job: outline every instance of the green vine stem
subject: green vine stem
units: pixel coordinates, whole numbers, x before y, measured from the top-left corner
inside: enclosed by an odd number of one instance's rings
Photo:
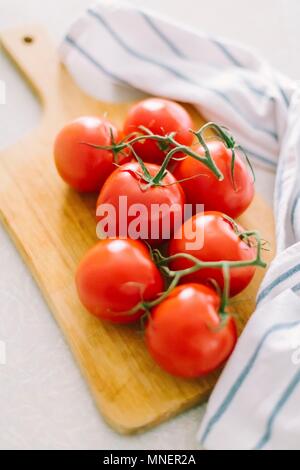
[[[167,289],[156,299],[152,301],[142,301],[131,310],[123,313],[125,315],[132,315],[141,310],[148,312],[167,298],[179,283],[182,277],[189,275],[196,272],[201,269],[208,268],[220,268],[223,270],[224,284],[221,300],[219,313],[224,319],[226,316],[226,309],[229,300],[230,284],[230,269],[254,266],[264,268],[268,265],[262,259],[261,253],[262,251],[262,239],[257,231],[245,231],[239,233],[240,239],[247,240],[250,244],[253,237],[256,241],[256,256],[253,260],[237,261],[215,261],[213,262],[201,261],[197,258],[187,253],[180,253],[167,257],[163,256],[158,249],[152,250],[152,258],[155,263],[169,280],[171,281]],[[183,258],[192,262],[193,266],[182,270],[174,271],[169,269],[168,264],[174,260]]]
[[[204,157],[192,150],[192,148],[177,142],[175,138],[176,133],[172,132],[166,135],[161,135],[155,134],[143,126],[140,126],[140,133],[135,132],[118,143],[112,140],[112,145],[106,146],[101,146],[84,142],[82,143],[100,150],[109,150],[113,152],[115,163],[117,160],[117,155],[129,149],[141,166],[143,173],[143,178],[149,186],[162,185],[162,181],[166,173],[167,167],[174,155],[179,152],[191,157],[202,163],[212,171],[216,178],[220,181],[224,180],[224,175],[219,169],[214,160],[205,139],[205,132],[210,129],[214,131],[226,147],[231,150],[232,154],[231,170],[233,182],[234,182],[235,152],[235,148],[239,148],[236,143],[233,137],[226,128],[212,122],[209,122],[201,127],[198,131],[189,130],[197,139],[204,151]],[[153,176],[150,175],[144,163],[134,150],[134,144],[138,142],[143,142],[147,140],[155,140],[163,150],[169,150],[157,174]],[[253,171],[251,164],[247,156],[246,157],[247,161]]]
[[[236,187],[234,175],[235,167],[236,153],[236,149],[240,151],[244,156],[249,167],[253,178],[253,182],[255,182],[255,174],[250,159],[241,145],[237,145],[235,140],[233,136],[229,132],[229,131],[226,127],[218,125],[213,122],[208,122],[207,124],[203,125],[199,131],[193,132],[196,136],[204,149],[206,157],[209,158],[209,149],[206,143],[204,135],[207,130],[213,130],[221,140],[224,144],[227,149],[231,150],[232,155],[231,164],[231,177],[234,188],[236,191]]]
[[[197,258],[187,253],[180,253],[167,257],[162,256],[158,250],[154,250],[154,258],[158,267],[160,267],[167,276],[172,279],[168,289],[157,299],[151,302],[142,302],[142,306],[147,310],[149,310],[158,304],[167,297],[170,293],[178,284],[181,278],[188,275],[196,272],[201,269],[208,268],[220,268],[223,270],[224,284],[224,288],[222,294],[220,309],[220,313],[224,315],[228,303],[230,288],[230,269],[235,268],[248,267],[253,266],[265,268],[267,265],[262,259],[261,253],[262,251],[262,239],[257,231],[244,231],[239,234],[240,238],[250,241],[253,237],[256,241],[256,256],[253,260],[237,261],[221,261],[209,262],[201,261]],[[193,266],[184,270],[174,271],[170,270],[167,265],[174,260],[183,258],[192,262]]]

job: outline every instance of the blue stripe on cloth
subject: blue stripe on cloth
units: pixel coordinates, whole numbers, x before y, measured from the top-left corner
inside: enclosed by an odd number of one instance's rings
[[[275,132],[266,128],[253,124],[243,113],[243,111],[234,104],[232,102],[226,93],[220,91],[220,90],[213,88],[206,88],[211,91],[223,98],[223,100],[227,102],[236,112],[242,116],[245,121],[257,131],[261,131],[267,134],[275,140],[277,141],[278,139],[278,134]]]
[[[278,164],[270,159],[270,158],[263,156],[262,155],[252,151],[250,149],[246,148],[243,146],[244,151],[248,154],[259,160],[264,163],[268,165],[273,167],[275,170]]]
[[[165,34],[154,22],[144,11],[137,10],[139,14],[143,17],[145,21],[149,26],[161,39],[169,48],[176,56],[186,59],[186,56],[179,49]]]
[[[225,45],[214,38],[210,38],[210,40],[229,60],[232,64],[239,68],[246,70],[246,69],[242,63],[236,59],[236,58],[231,52]],[[250,82],[246,79],[243,79],[244,84],[247,86],[250,91],[258,95],[259,96],[266,98],[269,100],[274,100],[274,97],[269,95],[263,90],[256,87]],[[278,135],[277,138],[278,140]]]
[[[210,419],[206,427],[201,440],[201,443],[204,444],[209,435],[215,426],[217,424],[228,409],[240,389],[252,370],[261,351],[265,343],[272,334],[282,330],[288,330],[300,325],[300,321],[295,321],[288,323],[282,323],[274,325],[268,330],[266,332],[258,344],[253,354],[236,380],[230,389],[224,400],[212,417]]]
[[[152,30],[156,33],[175,55],[183,59],[187,59],[187,57],[178,47],[175,43],[168,38],[165,34],[144,11],[137,10],[147,23]],[[238,62],[227,48],[217,40],[214,38],[208,38],[211,42],[218,46],[219,49],[236,65],[241,68],[244,66]],[[267,95],[265,91],[258,88],[253,85],[247,80],[243,79],[244,82],[248,89],[257,95],[263,97],[267,98],[270,100],[274,100],[274,97]]]
[[[142,11],[139,11],[140,14],[145,20],[153,31],[157,33],[157,34],[176,56],[187,60],[187,56],[183,54],[183,52],[178,49],[177,45],[166,36],[162,31],[146,13]],[[244,67],[237,61],[226,47],[214,38],[209,38],[210,41],[219,47],[224,54],[233,62],[239,67],[242,68]],[[267,95],[265,91],[258,88],[254,86],[247,80],[243,78],[243,81],[250,91],[254,93],[259,96],[264,97],[270,100],[274,100],[274,97]],[[277,140],[278,138],[277,134],[276,136]]]
[[[300,283],[296,284],[296,285],[292,287],[292,291],[295,292],[296,292],[300,291]]]
[[[237,59],[236,58],[223,43],[219,42],[218,40],[214,38],[210,38],[211,42],[217,46],[229,60],[233,64],[238,67],[240,68],[244,68],[243,64]]]
[[[298,370],[278,401],[275,406],[268,420],[265,433],[264,434],[255,447],[254,450],[261,450],[270,440],[272,436],[273,429],[276,419],[296,389],[300,382],[300,370]]]
[[[277,83],[277,86],[284,101],[287,107],[289,107],[290,101],[289,103],[289,99],[286,94],[283,88]]]
[[[240,68],[245,68],[243,64],[236,59],[226,46],[217,40],[213,38],[211,38],[211,40],[224,54],[234,65]],[[276,81],[276,86],[278,89],[287,107],[289,107],[289,100],[283,88]],[[261,94],[269,98],[270,99],[274,99],[274,98],[270,96],[265,94],[262,90],[254,89],[254,87],[252,91],[253,91],[259,94]],[[247,84],[247,81],[244,82]]]
[[[119,83],[124,85],[129,86],[129,83],[128,83],[113,73],[108,70],[79,45],[75,40],[68,35],[67,35],[64,40],[73,47],[83,56],[89,61],[106,76],[115,81]]]
[[[165,70],[174,76],[186,82],[216,94],[229,104],[250,126],[256,130],[267,134],[275,140],[277,140],[278,136],[274,131],[258,126],[252,122],[244,115],[243,110],[237,107],[226,94],[215,88],[207,87],[185,75],[176,69],[155,59],[146,56],[135,50],[125,42],[121,36],[115,31],[99,13],[89,8],[87,12],[90,16],[94,17],[110,34],[121,47],[131,55],[144,62],[149,63]]]
[[[298,264],[291,268],[287,271],[283,273],[275,279],[266,287],[262,290],[257,298],[257,306],[258,306],[260,302],[268,296],[273,289],[295,274],[299,272],[300,272],[300,264]]]
[[[147,57],[135,50],[125,42],[117,32],[113,30],[104,18],[98,13],[91,9],[88,9],[87,12],[88,14],[96,19],[106,29],[119,45],[131,55],[142,61],[147,62],[164,69],[173,75],[185,81],[195,85],[196,83],[187,76],[183,74],[179,71],[173,68],[154,59]]]
[[[298,206],[298,204],[300,200],[300,192],[299,190],[294,200],[291,210],[291,225],[294,233],[295,235],[295,220],[296,210]]]
[[[274,97],[268,94],[263,90],[251,84],[247,79],[243,78],[243,81],[250,91],[251,91],[257,95],[267,99],[270,100],[274,101],[275,99]]]

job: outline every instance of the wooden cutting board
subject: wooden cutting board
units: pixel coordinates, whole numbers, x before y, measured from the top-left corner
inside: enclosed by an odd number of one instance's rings
[[[130,104],[115,104],[98,102],[87,96],[77,87],[68,73],[59,62],[56,49],[43,30],[36,27],[26,27],[5,32],[0,35],[3,47],[19,67],[36,92],[43,106],[43,116],[36,130],[0,154],[0,210],[2,220],[33,274],[50,308],[62,330],[89,385],[100,411],[113,428],[122,433],[131,433],[144,430],[206,399],[214,386],[218,372],[204,379],[188,381],[174,378],[160,370],[148,355],[143,342],[143,333],[139,326],[121,327],[101,322],[87,314],[78,301],[74,284],[74,274],[77,264],[84,254],[96,241],[94,212],[95,196],[88,195],[82,196],[67,188],[57,175],[53,162],[52,147],[54,137],[61,126],[69,120],[84,114],[101,114],[108,112],[110,119],[120,126]],[[272,243],[272,251],[264,253],[266,260],[270,261],[274,252],[274,227],[272,211],[260,197],[256,196],[252,206],[240,220],[247,229],[258,228],[265,239]],[[234,307],[239,313],[239,327],[243,326],[253,311],[255,304],[255,296],[264,273],[260,270],[251,285],[234,303]],[[188,107],[198,126],[203,122],[193,109]],[[26,114],[26,108],[18,111]]]

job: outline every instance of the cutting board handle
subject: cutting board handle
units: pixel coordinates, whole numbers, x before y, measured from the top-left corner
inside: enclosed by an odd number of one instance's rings
[[[25,26],[16,29],[4,31],[0,33],[0,40],[4,49],[13,60],[27,78],[40,99],[46,105],[51,105],[51,100],[55,99],[55,91],[60,69],[60,65],[56,48],[52,41],[44,30],[37,26]]]

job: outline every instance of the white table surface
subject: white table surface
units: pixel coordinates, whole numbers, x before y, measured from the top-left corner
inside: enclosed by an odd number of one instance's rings
[[[4,230],[0,225],[0,449],[197,449],[195,434],[204,411],[203,407],[196,408],[145,434],[129,437],[120,436],[112,431],[101,418],[63,338],[28,271]],[[252,46],[283,72],[296,79],[300,79],[300,30],[299,26],[300,0],[183,0],[151,0],[151,8],[211,33],[225,36]],[[90,4],[90,0],[55,0],[44,2],[36,0],[1,0],[0,11],[0,29],[24,23],[39,23],[47,27],[56,42],[60,41],[72,20]],[[40,115],[40,108],[34,97],[8,60],[0,50],[0,79],[6,82],[7,92],[6,105],[0,105],[0,148],[7,146],[36,124]],[[261,172],[258,182],[258,189],[271,201],[273,176]],[[1,365],[1,348],[5,342],[6,363]],[[150,2],[146,0],[129,0],[133,3],[150,6]]]

